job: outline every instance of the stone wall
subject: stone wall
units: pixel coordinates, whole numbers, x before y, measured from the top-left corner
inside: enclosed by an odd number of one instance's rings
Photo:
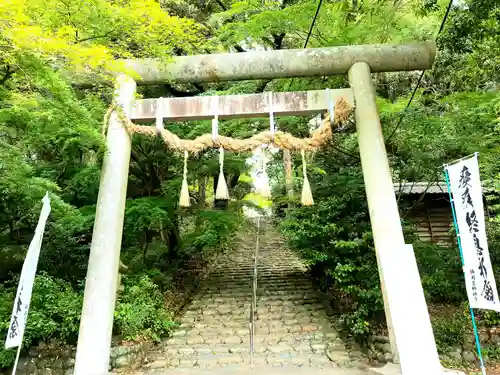
[[[367,355],[371,360],[383,363],[391,362],[393,360],[393,356],[391,352],[391,346],[389,342],[389,338],[385,336],[373,336],[368,338],[368,342]]]
[[[62,344],[56,340],[52,340],[47,343],[41,343],[37,346],[30,349],[27,356],[22,357],[19,362],[17,373],[19,375],[69,375],[73,373],[75,359],[76,347]],[[145,358],[147,352],[152,346],[148,343],[115,346],[111,348],[110,369],[126,367],[130,365],[134,365],[139,366]]]
[[[467,333],[463,339],[463,343],[459,343],[443,351],[443,352],[440,356],[442,360],[450,362],[474,362],[477,358],[477,350],[475,344],[475,339],[472,333]],[[500,346],[500,333],[496,330],[481,329],[479,333],[480,342],[484,359],[486,362],[489,359],[487,353],[488,349],[499,348]]]
[[[463,343],[459,343],[448,348],[438,348],[440,352],[440,358],[442,362],[455,363],[463,362],[470,363],[477,361],[477,350],[475,344],[475,339],[472,333],[467,333],[462,340]],[[393,357],[391,353],[391,349],[388,337],[384,336],[374,336],[369,339],[367,354],[370,359],[383,363],[392,361]],[[479,332],[480,341],[484,359],[488,362],[487,350],[495,348],[500,348],[500,331],[483,329]]]

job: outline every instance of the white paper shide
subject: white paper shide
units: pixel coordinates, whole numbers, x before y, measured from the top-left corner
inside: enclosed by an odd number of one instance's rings
[[[446,167],[449,177],[449,181],[454,203],[460,241],[462,249],[464,265],[464,272],[469,303],[472,308],[479,308],[500,311],[500,305],[495,281],[489,254],[485,226],[484,211],[477,156],[475,156]]]
[[[15,300],[9,328],[5,344],[5,348],[17,347],[21,345],[29,309],[30,302],[40,251],[43,235],[47,219],[51,209],[49,197],[46,195],[43,199],[43,205],[34,236],[31,242],[23,265],[19,284]]]

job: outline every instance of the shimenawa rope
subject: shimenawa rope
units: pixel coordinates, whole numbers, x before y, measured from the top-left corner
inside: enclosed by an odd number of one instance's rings
[[[216,195],[216,199],[229,199],[228,191],[223,172],[223,161],[224,149],[237,152],[250,151],[265,144],[273,144],[279,148],[291,150],[301,150],[302,157],[304,182],[302,192],[302,205],[313,205],[313,200],[309,182],[306,174],[305,151],[318,149],[329,141],[332,136],[332,129],[331,118],[334,118],[335,124],[341,125],[347,121],[352,110],[352,106],[342,97],[337,102],[333,108],[334,116],[327,115],[318,128],[312,132],[310,138],[297,138],[288,133],[272,130],[259,133],[247,139],[236,139],[229,137],[214,135],[214,130],[209,134],[202,135],[193,140],[182,139],[162,126],[151,127],[151,126],[136,125],[125,116],[121,107],[113,103],[104,116],[102,132],[105,136],[111,113],[115,110],[119,119],[130,134],[141,134],[153,137],[160,134],[168,148],[178,151],[184,151],[184,167],[183,180],[180,199],[180,207],[189,207],[189,192],[187,186],[187,159],[188,151],[195,154],[210,148],[219,148],[220,154],[220,171]]]

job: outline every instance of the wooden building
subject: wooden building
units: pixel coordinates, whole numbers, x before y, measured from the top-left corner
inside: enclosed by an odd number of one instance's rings
[[[424,241],[446,246],[455,245],[455,230],[453,224],[453,219],[448,190],[447,186],[445,182],[433,183],[421,182],[394,183],[394,189],[398,200],[398,204],[400,211],[401,219],[416,225],[416,232],[420,239]],[[485,213],[485,220],[489,218],[488,206],[484,194],[498,196],[498,193],[491,189],[483,187],[483,201]]]
[[[402,219],[408,221],[416,225],[416,232],[420,239],[424,241],[447,246],[454,244],[454,233],[452,212],[446,183],[408,182],[409,183],[393,184],[399,204]]]

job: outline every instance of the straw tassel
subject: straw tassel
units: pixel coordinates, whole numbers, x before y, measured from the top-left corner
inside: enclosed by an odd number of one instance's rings
[[[305,206],[309,206],[314,204],[314,203],[310,186],[310,184],[307,177],[307,173],[305,155],[305,151],[301,150],[302,161],[303,171],[303,179],[304,177],[302,190],[301,203]]]
[[[215,198],[217,199],[228,200],[229,198],[228,189],[224,175],[223,171],[224,151],[224,150],[221,146],[219,150],[220,154],[220,170],[218,182],[216,192]]]
[[[187,181],[187,167],[188,151],[184,150],[184,165],[183,178],[181,190],[180,194],[179,205],[181,207],[190,207],[190,199]]]

